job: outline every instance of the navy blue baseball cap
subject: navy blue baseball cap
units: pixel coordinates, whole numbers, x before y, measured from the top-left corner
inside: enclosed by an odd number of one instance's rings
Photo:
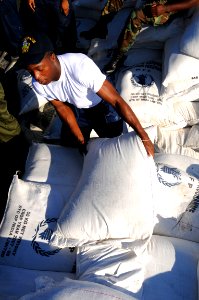
[[[48,37],[48,36],[42,33],[38,33],[36,34],[28,35],[23,38],[21,50],[21,58],[24,64],[26,65],[33,64],[37,64],[41,62],[41,61],[44,57],[46,53],[50,51],[54,51],[54,48],[52,43]]]

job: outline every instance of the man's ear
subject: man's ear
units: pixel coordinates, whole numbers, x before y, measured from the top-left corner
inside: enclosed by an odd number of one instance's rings
[[[52,61],[56,61],[57,59],[56,54],[53,52],[50,53],[50,58]]]

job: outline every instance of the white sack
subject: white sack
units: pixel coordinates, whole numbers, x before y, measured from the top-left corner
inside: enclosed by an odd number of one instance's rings
[[[192,157],[196,159],[199,159],[199,153],[195,151],[191,148],[185,146],[186,141],[189,135],[190,129],[192,127],[183,128],[175,130],[172,130],[161,127],[160,126],[157,130],[157,138],[155,142],[155,146],[156,152],[166,153],[171,154],[177,154],[184,155]]]
[[[162,63],[162,49],[153,49],[139,48],[135,48],[133,47],[127,52],[125,61],[124,62],[124,66],[131,66],[142,63],[146,63],[151,61],[156,62],[160,64]]]
[[[192,126],[187,137],[184,145],[185,147],[189,147],[198,151],[199,151],[199,125],[195,125],[193,126]]]
[[[61,272],[45,271],[35,270],[20,268],[13,267],[5,265],[0,265],[0,283],[1,281],[0,290],[0,300],[17,300],[21,297],[26,294],[34,291],[35,289],[35,279],[40,276],[48,276],[52,278],[55,282],[60,282],[65,278],[67,277],[72,279],[75,275],[71,273]]]
[[[193,80],[191,79],[186,81],[186,80],[178,82],[170,83],[167,88],[162,86],[161,95],[164,101],[168,101],[173,103],[181,101],[198,101],[199,88],[199,84],[198,83],[194,85],[193,84]]]
[[[144,46],[145,47],[155,49],[161,49],[164,47],[164,43],[170,38],[175,37],[183,32],[184,27],[184,23],[183,18],[176,18],[170,22],[161,26],[153,26],[143,27],[143,28],[139,34],[136,39],[136,41],[133,47],[138,47],[140,48]]]
[[[194,204],[197,200],[199,185],[198,179],[179,169],[171,166],[159,163],[156,163],[157,171],[158,183],[156,187],[158,196],[156,204],[156,212],[158,221],[155,226],[154,230],[154,234],[158,234],[168,236],[178,237],[180,238],[192,240],[193,235],[194,236],[193,241],[196,237],[196,241],[198,241],[197,235],[197,231],[192,234],[189,229],[189,225],[185,224],[186,221],[184,217],[184,222],[180,221],[182,217],[187,210],[189,206],[193,207]]]
[[[172,103],[165,103],[160,96],[161,82],[162,75],[161,70],[161,65],[158,63],[153,61],[149,62],[147,62],[133,65],[131,68],[125,68],[119,72],[117,79],[116,86],[118,91],[122,97],[130,106],[144,127],[152,125],[166,126],[170,127],[171,126],[179,127],[184,126],[184,119],[181,113],[174,111]]]
[[[179,44],[181,36],[182,35],[178,35],[178,36],[171,38],[173,39],[168,39],[165,44],[164,50],[163,73],[163,84],[166,88],[170,83],[180,82],[184,83],[183,82],[187,80],[192,80],[193,82],[192,86],[193,85],[199,82],[199,63],[198,59],[182,54],[179,49]]]
[[[147,248],[149,256],[149,260],[145,270],[145,277],[143,289],[144,291],[144,299],[151,300],[180,300],[184,299],[195,300],[197,299],[197,263],[199,255],[199,244],[192,242],[179,239],[159,236],[153,235],[151,240]]]
[[[62,282],[58,283],[54,282],[53,278],[47,277],[41,277],[37,279],[37,288],[36,292],[25,296],[20,298],[19,300],[32,300],[30,299],[44,300],[48,299],[49,300],[86,300],[90,299],[95,300],[134,300],[135,298],[129,296],[105,286],[95,283],[77,280],[74,280],[66,278]]]
[[[194,14],[190,19],[181,38],[180,43],[180,51],[187,55],[194,57],[198,59],[199,59],[199,51],[198,47],[199,43],[199,9],[198,7],[194,7]]]
[[[177,168],[199,179],[199,160],[191,157],[189,156],[181,155],[179,154],[155,153],[154,159],[156,163],[160,163],[162,164],[169,165],[172,167]]]
[[[63,247],[71,245],[81,245],[90,241],[95,241],[114,238],[130,238],[135,252],[145,248],[146,243],[150,238],[154,224],[154,212],[153,208],[154,198],[154,185],[157,179],[155,167],[153,159],[147,155],[145,148],[139,137],[133,132],[109,139],[107,138],[96,138],[89,142],[88,148],[88,152],[84,159],[82,174],[75,190],[71,196],[69,204],[66,205],[58,221],[57,230],[54,234],[51,241],[54,244]],[[153,142],[155,135],[156,128],[151,128],[147,130]]]
[[[24,268],[29,269],[42,270],[59,271],[72,272],[75,261],[75,248],[71,249],[67,248],[63,249],[56,247],[54,247],[48,243],[56,224],[58,218],[65,204],[68,199],[64,199],[64,194],[60,192],[58,188],[45,184],[30,182],[26,182],[20,179],[15,175],[11,184],[9,191],[7,204],[0,228],[0,264]]]
[[[164,103],[163,107],[165,111],[164,110],[164,115],[167,111],[168,118],[167,122],[160,124],[160,127],[163,127],[163,129],[170,130],[175,130],[183,128],[188,126],[192,126],[199,123],[199,102],[197,101],[184,101],[179,99],[181,98],[177,98],[173,101],[168,103]]]
[[[47,99],[40,95],[35,92],[32,85],[32,77],[29,72],[23,69],[22,69],[18,71],[17,70],[18,89],[20,97],[20,103],[21,107],[20,114],[22,114],[26,113],[30,111],[41,107],[48,102]]]
[[[178,101],[173,103],[173,113],[177,120],[177,116],[179,116],[178,119],[180,120],[176,126],[174,127],[173,125],[173,129],[182,128],[187,126],[191,126],[199,123],[199,101],[183,101],[183,99],[180,101]],[[170,125],[170,129],[172,129],[171,127]]]
[[[78,248],[77,259],[76,274],[77,278],[81,280],[94,282],[109,286],[113,288],[135,297],[141,298],[143,292],[142,287],[144,276],[145,269],[144,268],[146,260],[147,253],[145,251],[138,256],[130,249],[125,249],[125,242],[125,241],[119,242],[121,241],[113,240],[115,241],[110,241],[98,243],[95,245],[86,245]],[[126,244],[128,244],[127,240]]]
[[[166,41],[164,49],[163,67],[162,82],[162,87],[161,94],[165,100],[175,101],[173,100],[178,99],[189,101],[193,101],[198,99],[199,81],[199,60],[190,56],[181,53],[179,48],[180,43],[181,35],[178,35]]]
[[[83,162],[83,157],[80,153],[76,148],[65,147],[58,145],[47,144],[41,143],[33,143],[30,148],[26,162],[24,176],[23,174],[23,179],[28,181],[39,182],[43,183],[54,184],[65,187],[67,191],[66,191],[68,195],[72,192],[78,181],[81,173]]]

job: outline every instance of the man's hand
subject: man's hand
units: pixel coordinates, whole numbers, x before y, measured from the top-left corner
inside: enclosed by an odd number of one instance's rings
[[[35,6],[35,1],[33,0],[28,0],[28,4],[31,9],[31,11],[32,9],[34,13],[35,12],[36,4]]]
[[[146,139],[145,141],[143,138],[142,142],[145,148],[148,155],[154,157],[154,146],[150,139]]]
[[[155,4],[151,6],[151,12],[153,17],[157,17],[167,12],[166,7],[166,6],[159,4],[161,5],[157,4],[157,5]]]
[[[66,14],[66,17],[69,13],[69,5],[68,0],[61,0],[61,9],[65,16]]]
[[[137,117],[131,108],[127,103],[120,95],[112,84],[107,80],[105,80],[101,88],[98,92],[97,95],[105,101],[106,101],[112,105],[125,122],[131,126],[136,132],[142,141],[148,155],[154,157],[154,146],[149,137],[148,136],[147,132],[145,131]]]

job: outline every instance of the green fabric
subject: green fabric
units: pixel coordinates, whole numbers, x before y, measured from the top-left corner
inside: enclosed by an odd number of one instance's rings
[[[0,143],[7,142],[12,138],[15,136],[20,134],[21,130],[20,126],[18,122],[15,117],[14,117],[8,112],[7,107],[7,103],[5,99],[5,96],[3,88],[1,84],[0,85]]]

